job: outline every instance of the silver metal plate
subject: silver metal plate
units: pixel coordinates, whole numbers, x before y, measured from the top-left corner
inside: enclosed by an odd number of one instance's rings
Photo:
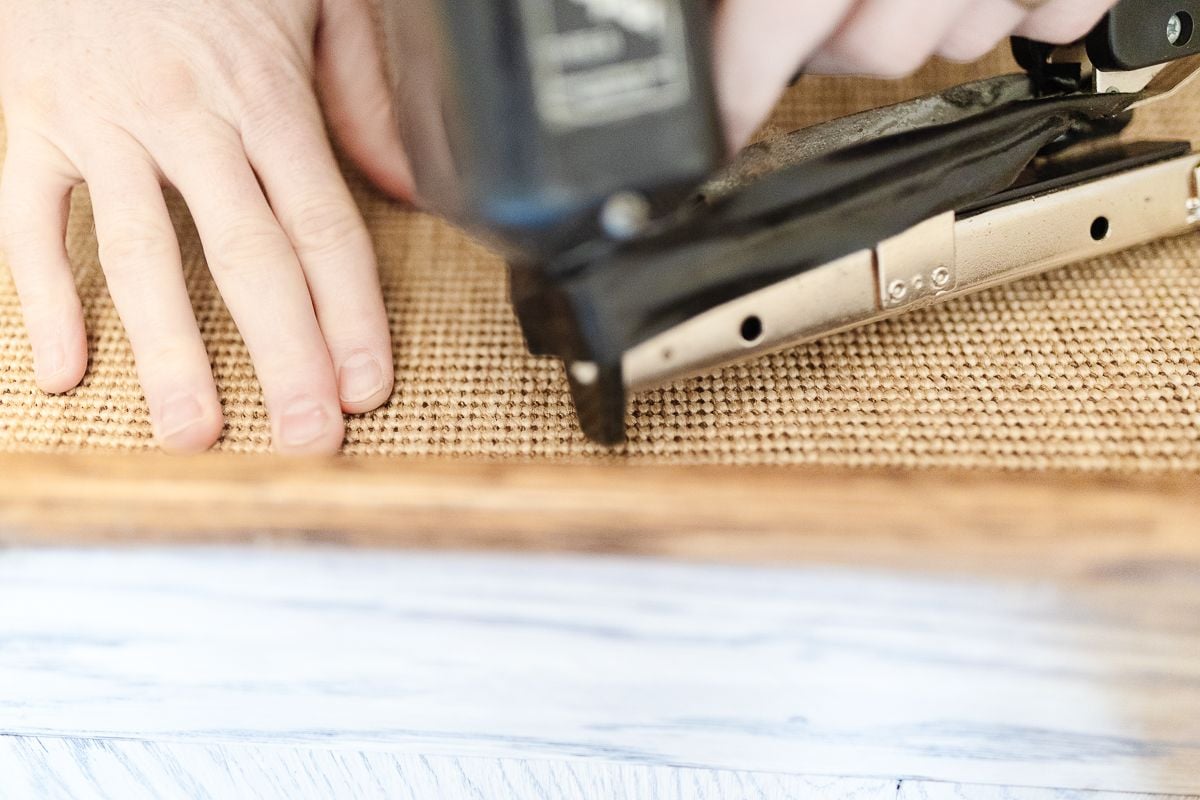
[[[971,293],[1071,263],[1124,250],[1147,242],[1182,234],[1200,227],[1200,155],[1190,155],[1011,204],[955,222],[952,214],[933,219],[873,250],[865,250],[727,303],[661,334],[626,353],[623,362],[626,385],[635,392],[764,353],[776,351],[905,312],[914,307]],[[920,293],[906,302],[887,303],[886,289],[896,281],[907,280],[910,288],[917,277],[923,281]],[[946,289],[930,288],[924,281],[939,282],[935,271],[948,259],[953,267]]]
[[[626,383],[637,389],[646,388],[759,354],[785,348],[796,342],[815,338],[856,324],[877,312],[873,251],[865,250],[743,297],[700,315],[625,353],[623,367]]]
[[[876,249],[876,267],[879,292],[879,307],[886,310],[903,309],[935,301],[937,297],[957,289],[955,214],[950,212],[920,224],[897,236],[880,243]]]

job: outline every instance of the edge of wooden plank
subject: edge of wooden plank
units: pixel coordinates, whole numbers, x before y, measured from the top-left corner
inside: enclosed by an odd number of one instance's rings
[[[546,786],[555,786],[563,797],[634,796],[647,792],[659,799],[690,797],[716,800],[753,795],[762,798],[884,800],[1063,800],[1200,800],[1194,795],[947,782],[918,778],[869,778],[754,771],[585,759],[524,759],[509,757],[456,756],[252,742],[185,741],[0,732],[0,764],[7,767],[0,785],[10,790],[20,787],[41,798],[89,796],[178,796],[198,784],[228,792],[249,788],[262,797],[322,794],[338,779],[341,792],[359,797],[429,796],[464,795],[484,785],[490,798],[521,798],[543,794]],[[233,763],[243,768],[213,770],[213,765]]]
[[[920,561],[927,558],[1028,559],[1032,551],[1043,564],[1097,555],[1119,560],[1200,557],[1200,476],[1122,477],[1097,475],[867,471],[782,468],[611,466],[349,458],[301,460],[219,454],[190,458],[140,455],[0,455],[0,541],[12,544],[128,542],[231,542],[266,537],[289,541],[323,541],[347,545],[631,553],[731,560]]]

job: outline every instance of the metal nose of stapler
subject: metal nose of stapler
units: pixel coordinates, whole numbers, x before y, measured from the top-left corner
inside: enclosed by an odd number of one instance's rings
[[[1085,44],[1057,49],[1019,40],[1014,47],[1025,72],[983,80],[920,99],[820,125],[752,148],[676,212],[651,223],[632,238],[588,240],[541,262],[510,265],[512,297],[532,352],[563,359],[582,428],[591,439],[611,446],[626,439],[627,396],[635,392],[1067,264],[1189,231],[1200,225],[1200,158],[1187,142],[1123,142],[1115,136],[1139,106],[1169,97],[1200,70],[1200,43],[1170,41],[1171,19],[1146,14],[1145,3],[1125,0]],[[1145,26],[1162,22],[1163,45],[1146,48]]]

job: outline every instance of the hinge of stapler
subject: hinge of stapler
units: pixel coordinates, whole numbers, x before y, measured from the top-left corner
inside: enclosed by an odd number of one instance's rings
[[[1016,45],[1026,73],[983,80],[921,99],[821,125],[751,149],[725,174],[708,183],[691,203],[631,241],[589,241],[544,264],[512,266],[512,296],[532,351],[564,360],[583,430],[594,440],[611,445],[625,440],[627,394],[1062,265],[1192,230],[1200,224],[1200,158],[1186,142],[1121,143],[1113,137],[1137,106],[1169,95],[1200,70],[1200,55],[1122,73],[1095,67],[1084,48],[1063,52]]]

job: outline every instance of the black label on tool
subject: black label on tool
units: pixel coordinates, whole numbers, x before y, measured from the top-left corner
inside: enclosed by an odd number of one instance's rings
[[[539,115],[550,129],[565,130],[603,125],[679,106],[689,100],[688,58],[682,12],[679,3],[692,0],[520,0],[527,38]]]

